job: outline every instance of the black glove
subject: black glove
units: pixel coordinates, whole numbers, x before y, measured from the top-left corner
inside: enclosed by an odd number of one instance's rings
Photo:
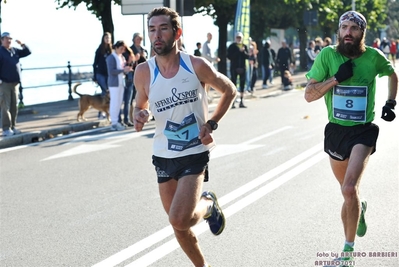
[[[387,100],[385,105],[382,109],[382,114],[381,118],[385,120],[385,121],[389,121],[389,122],[394,120],[396,116],[394,111],[395,103],[396,105],[395,101],[391,101]]]
[[[352,77],[353,75],[353,65],[351,59],[350,59],[344,63],[341,64],[336,74],[334,75],[339,84],[340,83]]]

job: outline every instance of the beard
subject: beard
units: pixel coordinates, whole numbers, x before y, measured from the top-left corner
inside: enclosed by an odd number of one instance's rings
[[[338,36],[338,40],[337,51],[347,57],[353,58],[354,57],[358,57],[362,55],[365,51],[365,46],[364,33],[360,38],[356,38],[350,35],[344,36],[344,37]],[[354,43],[345,43],[345,37],[348,37],[352,38],[353,42]]]
[[[155,47],[154,43],[153,45],[153,49],[156,55],[163,56],[169,54],[173,49],[176,44],[175,43],[174,39],[171,40],[163,43],[165,44],[165,45],[159,48]]]

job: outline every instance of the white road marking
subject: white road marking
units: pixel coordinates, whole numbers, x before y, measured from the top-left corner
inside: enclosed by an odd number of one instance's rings
[[[90,136],[85,136],[81,138],[75,139],[68,143],[80,142],[83,140],[89,141],[90,140],[106,139],[110,139],[109,143],[101,144],[83,144],[49,157],[42,160],[43,161],[64,157],[73,156],[79,154],[88,153],[117,147],[121,146],[117,143],[120,143],[130,139],[136,138],[141,136],[150,134],[154,134],[155,130],[150,130],[146,131],[129,133],[119,136],[115,136],[115,134],[103,135],[94,137]]]
[[[83,136],[79,138],[72,140],[65,145],[72,143],[80,142],[83,140],[87,141],[94,140],[102,139],[104,140],[109,139],[112,141],[102,144],[83,144],[57,154],[46,158],[41,161],[43,161],[55,159],[87,153],[103,150],[114,148],[121,145],[114,145],[123,142],[127,140],[150,134],[154,134],[155,130],[153,129],[151,130],[124,134],[120,131],[120,135],[116,136],[114,132],[98,136]],[[261,147],[263,145],[250,145],[250,144],[265,138],[269,137],[278,133],[285,130],[292,128],[291,126],[287,126],[268,133],[242,143],[243,144],[231,145],[217,145],[215,149],[211,153],[211,157],[214,158],[220,157]]]
[[[327,156],[324,152],[320,152],[300,165],[269,183],[255,191],[249,195],[241,199],[232,205],[222,211],[224,212],[225,218],[227,218],[238,212],[244,208],[258,200],[287,182],[299,174],[312,166],[316,164]],[[131,263],[125,266],[128,267],[146,267],[160,259],[175,250],[179,248],[179,244],[174,237],[173,239],[154,249],[148,253]],[[198,236],[209,229],[209,228],[205,221],[201,222],[203,223],[198,224],[192,228],[194,233]]]
[[[325,154],[322,150],[323,144],[321,143],[307,150],[257,178],[222,197],[218,198],[218,201],[221,206],[225,205],[272,179],[302,162],[301,164],[238,201],[224,210],[224,214],[226,218],[234,214],[280,186],[320,161],[325,158]],[[95,267],[104,267],[115,266],[148,248],[155,245],[173,234],[172,226],[167,226],[161,230],[141,240],[129,247],[92,266]],[[161,258],[179,247],[175,238],[169,241],[141,257],[127,266],[138,266],[142,267],[147,266]],[[198,235],[202,233],[208,229],[208,225],[204,222],[193,227],[194,232]]]

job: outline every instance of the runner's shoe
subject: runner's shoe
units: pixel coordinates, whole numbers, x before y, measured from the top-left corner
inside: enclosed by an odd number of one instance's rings
[[[206,198],[213,201],[213,203],[210,209],[204,217],[204,219],[208,222],[211,232],[215,235],[219,235],[223,232],[225,225],[225,218],[219,205],[218,204],[217,198],[214,192],[210,191],[204,191],[201,196],[202,197]]]
[[[362,237],[366,234],[367,230],[367,225],[365,221],[365,215],[367,208],[367,203],[366,201],[362,201],[361,204],[361,214],[359,220],[357,231],[357,236]]]
[[[339,266],[341,267],[346,267],[353,266],[354,264],[354,258],[352,254],[354,250],[354,248],[346,244],[345,245],[343,251],[341,255],[340,261],[344,262],[347,262],[347,264],[345,263],[342,265]]]

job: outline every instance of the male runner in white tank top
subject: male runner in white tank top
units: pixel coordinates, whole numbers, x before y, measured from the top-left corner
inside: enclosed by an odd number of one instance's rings
[[[208,171],[209,151],[215,145],[213,141],[212,132],[217,129],[218,123],[230,108],[234,100],[237,91],[233,83],[227,77],[220,73],[204,58],[192,56],[178,50],[177,43],[182,34],[179,15],[173,10],[165,7],[153,9],[147,17],[149,36],[155,56],[136,67],[134,78],[134,82],[137,92],[134,113],[134,126],[137,131],[141,131],[149,116],[148,108],[155,118],[156,128],[154,137],[153,154],[153,162],[157,174],[161,201],[180,245],[195,267],[208,267],[195,235],[191,228],[203,218],[208,222],[211,232],[215,235],[221,234],[225,225],[225,219],[217,201],[215,193],[211,191],[206,191],[201,194],[203,182],[208,180]],[[212,116],[208,115],[207,93],[205,89],[205,83],[221,93],[221,98]]]

